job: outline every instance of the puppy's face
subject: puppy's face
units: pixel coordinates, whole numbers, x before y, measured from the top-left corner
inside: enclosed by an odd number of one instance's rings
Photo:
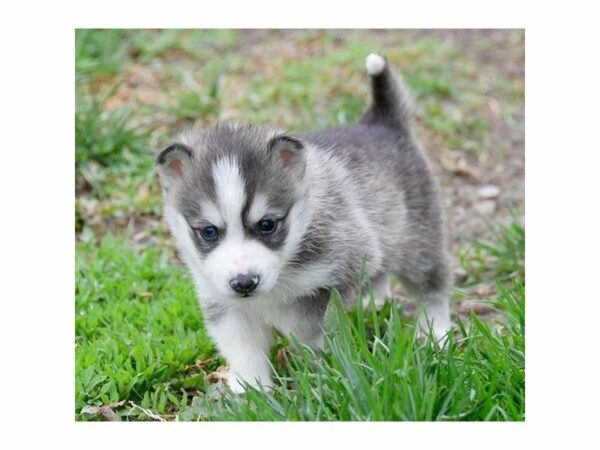
[[[281,272],[297,249],[307,225],[303,199],[305,191],[304,175],[306,162],[302,142],[267,129],[230,127],[209,130],[182,139],[161,152],[157,159],[165,201],[165,212],[167,220],[181,252],[192,273],[199,274],[209,290],[220,298],[239,300],[269,292],[277,283]]]

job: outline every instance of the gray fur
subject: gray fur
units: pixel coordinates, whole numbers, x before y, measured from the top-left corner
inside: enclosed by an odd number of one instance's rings
[[[203,214],[201,205],[205,200],[218,201],[212,171],[215,162],[225,157],[235,157],[243,178],[245,197],[241,214],[245,239],[257,241],[280,256],[288,239],[297,239],[297,248],[282,264],[278,280],[272,291],[256,299],[245,299],[247,308],[283,308],[287,308],[282,317],[294,317],[295,323],[283,326],[285,330],[308,342],[316,341],[331,290],[337,288],[347,306],[354,305],[358,294],[360,265],[366,260],[367,274],[375,281],[390,275],[398,277],[409,290],[434,309],[446,310],[449,285],[449,271],[445,247],[444,226],[437,185],[424,153],[412,133],[410,99],[401,79],[387,62],[382,72],[371,76],[372,104],[357,124],[289,136],[271,126],[222,125],[181,135],[177,142],[185,151],[164,150],[157,159],[165,196],[165,203],[184,217],[198,254],[184,257],[192,273],[219,243],[204,243],[191,231]],[[280,227],[273,236],[262,236],[248,220],[248,212],[257,196],[267,197],[270,213],[280,220]],[[241,308],[215,297],[203,299],[206,319],[215,327],[228,311]],[[291,236],[290,210],[301,202],[307,203],[305,216],[310,218],[306,231],[302,236]],[[166,164],[179,155],[185,166],[182,175],[170,173]],[[317,270],[328,272],[325,280],[310,282],[312,274],[318,279]],[[174,229],[175,237],[183,252],[182,236]],[[443,324],[442,335],[450,322],[442,316],[438,321]],[[291,152],[284,154],[279,151],[288,147],[292,143]],[[278,320],[269,321],[264,322],[279,328]],[[224,225],[221,236],[226,240],[228,231]]]
[[[339,270],[345,280],[337,288],[345,292],[345,283],[353,284],[360,266],[361,256],[365,256],[369,262],[373,260],[372,249],[361,236],[365,232],[375,234],[383,252],[383,259],[376,269],[371,268],[370,275],[375,278],[388,272],[395,275],[418,290],[439,290],[447,287],[448,270],[446,261],[442,214],[438,199],[438,189],[423,153],[416,142],[400,128],[377,124],[365,125],[361,123],[355,125],[308,133],[300,137],[306,141],[313,143],[320,149],[340,161],[349,171],[352,177],[345,179],[331,179],[327,190],[332,201],[328,203],[326,209],[315,214],[315,227],[326,230],[326,235],[319,233],[307,236],[304,248],[319,248],[323,249],[317,257],[325,257],[335,261],[344,261]],[[349,205],[355,205],[363,212],[370,226],[368,230],[355,229],[353,221],[348,215]],[[315,258],[308,251],[305,258]],[[311,242],[311,237],[322,243]]]

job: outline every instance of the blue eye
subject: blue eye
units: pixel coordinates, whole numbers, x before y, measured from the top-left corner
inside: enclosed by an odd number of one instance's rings
[[[267,235],[272,233],[276,230],[277,226],[277,221],[270,219],[263,219],[258,222],[258,227],[262,234]]]
[[[204,240],[209,241],[213,241],[217,239],[218,235],[218,229],[214,226],[208,226],[201,229],[195,229],[195,230]]]

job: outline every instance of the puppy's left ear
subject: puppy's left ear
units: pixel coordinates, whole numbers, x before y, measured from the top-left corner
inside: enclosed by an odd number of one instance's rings
[[[273,137],[268,144],[268,148],[271,155],[276,158],[283,167],[285,169],[292,171],[300,178],[303,176],[306,164],[305,155],[305,148],[301,141],[296,138],[284,134]]]

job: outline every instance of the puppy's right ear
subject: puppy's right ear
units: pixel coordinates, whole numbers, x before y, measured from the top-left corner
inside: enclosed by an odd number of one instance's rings
[[[176,180],[181,179],[189,168],[192,158],[192,150],[188,147],[180,143],[176,143],[169,146],[161,152],[156,158],[156,162],[161,179],[166,185]]]
[[[281,166],[287,171],[294,174],[299,180],[303,177],[305,170],[306,163],[305,156],[305,148],[301,141],[296,138],[284,134],[280,134],[273,137],[268,143],[268,149],[271,155],[275,157]]]

